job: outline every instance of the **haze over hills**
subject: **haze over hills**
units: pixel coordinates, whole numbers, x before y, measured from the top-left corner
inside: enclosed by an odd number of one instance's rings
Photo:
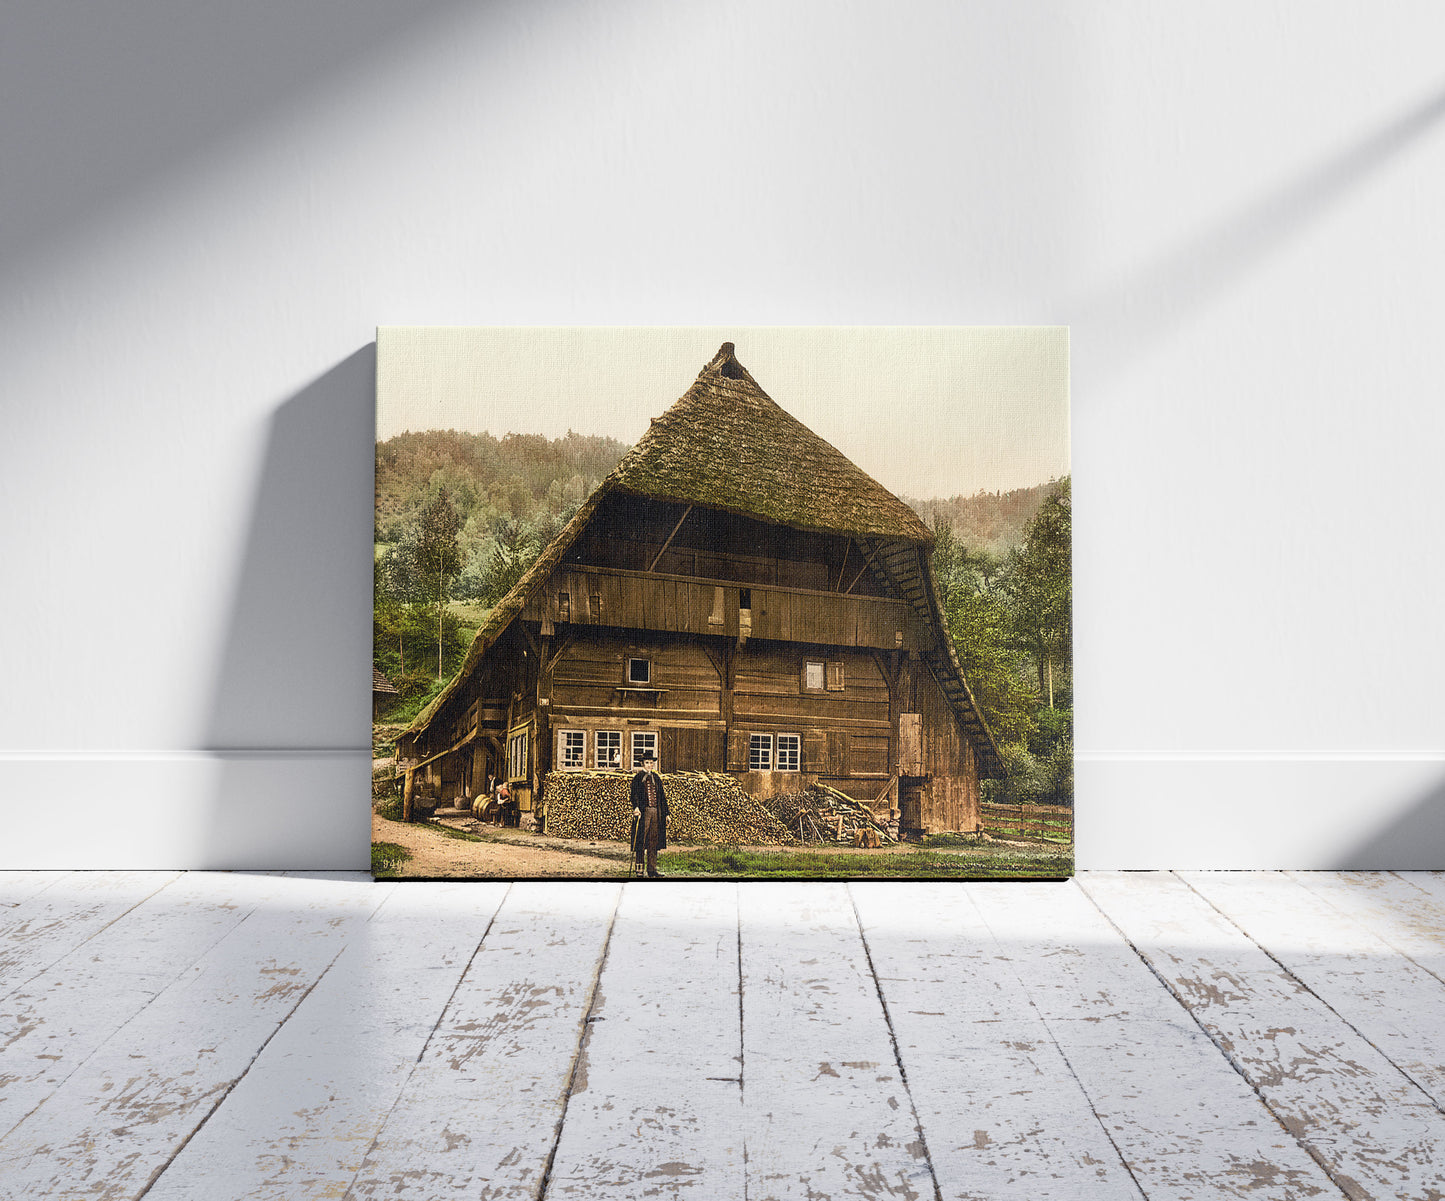
[[[1057,480],[1030,487],[990,493],[981,491],[970,496],[922,499],[902,497],[931,528],[937,517],[942,517],[951,525],[955,536],[967,550],[985,551],[998,557],[1023,544],[1027,526],[1056,486]]]
[[[446,487],[462,521],[464,554],[477,551],[506,519],[536,527],[539,534],[576,508],[630,448],[613,438],[570,433],[554,440],[541,435],[469,433],[448,430],[402,433],[376,445],[375,539],[383,543],[398,542],[435,490]],[[964,547],[999,555],[1022,543],[1025,529],[1054,485],[1050,483],[1007,491],[924,499],[902,497],[931,527],[936,517],[945,518]]]

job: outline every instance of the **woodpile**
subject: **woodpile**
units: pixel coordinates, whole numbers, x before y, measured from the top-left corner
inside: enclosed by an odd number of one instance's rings
[[[781,845],[797,841],[767,806],[742,789],[733,777],[724,773],[683,772],[660,775],[669,804],[668,841],[707,843],[721,845]],[[549,772],[544,781],[542,799],[546,814],[546,833],[569,838],[628,841],[631,823],[630,785],[632,772],[600,771]]]
[[[868,805],[824,784],[816,784],[801,792],[774,796],[762,802],[799,841],[837,843],[858,846],[876,846],[898,842],[885,825],[879,824]],[[856,841],[866,833],[863,841]]]

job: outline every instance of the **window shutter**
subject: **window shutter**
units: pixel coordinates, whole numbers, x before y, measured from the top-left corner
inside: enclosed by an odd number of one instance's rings
[[[829,661],[826,666],[826,690],[831,691],[843,691],[845,686],[844,665],[842,661]]]

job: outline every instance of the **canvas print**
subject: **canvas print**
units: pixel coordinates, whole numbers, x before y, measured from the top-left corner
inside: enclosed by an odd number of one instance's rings
[[[373,870],[383,878],[1060,878],[1073,872],[1073,733],[1067,330],[1060,328],[395,328],[378,331],[373,700]]]

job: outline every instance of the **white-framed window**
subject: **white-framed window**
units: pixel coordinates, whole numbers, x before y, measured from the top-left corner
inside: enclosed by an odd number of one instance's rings
[[[512,735],[509,740],[508,753],[508,779],[513,781],[527,777],[529,765],[529,739],[528,732],[524,730]]]
[[[801,738],[799,734],[791,734],[781,733],[776,736],[776,770],[787,772],[796,772],[800,770],[800,757]]]
[[[825,684],[825,666],[823,661],[805,661],[804,670],[804,688],[811,690],[824,690]]]
[[[643,758],[648,754],[658,757],[658,737],[655,731],[632,731],[631,736],[631,764],[634,771],[643,769]],[[660,760],[657,765],[657,771],[663,770]]]
[[[646,686],[651,683],[650,670],[650,659],[636,657],[628,657],[627,662],[627,684],[635,686]]]
[[[564,770],[584,768],[586,763],[586,732],[582,730],[563,729],[558,732],[558,748],[557,755],[559,768]]]
[[[749,736],[749,771],[771,771],[773,759],[773,740],[772,735],[754,733]]]
[[[620,769],[622,765],[621,749],[622,745],[622,735],[620,731],[610,730],[598,730],[595,735],[595,767],[601,769],[613,768]]]

